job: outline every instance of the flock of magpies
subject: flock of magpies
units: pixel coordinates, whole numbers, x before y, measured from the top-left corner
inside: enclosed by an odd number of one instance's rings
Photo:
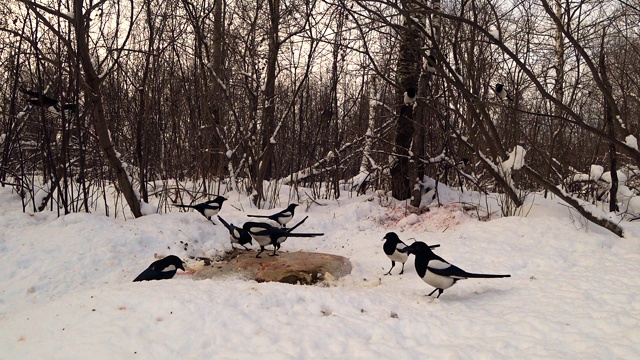
[[[402,264],[400,275],[404,273],[404,265],[411,253],[415,256],[415,268],[417,273],[422,280],[435,288],[428,296],[438,292],[437,299],[447,289],[454,285],[459,280],[473,278],[499,278],[510,277],[510,275],[504,275],[469,273],[446,261],[432,251],[441,245],[429,245],[420,241],[416,241],[410,245],[404,243],[395,232],[389,232],[384,237],[383,251],[391,261],[391,268],[383,275],[390,275],[397,262]],[[308,218],[306,217],[290,229],[285,226],[293,217],[297,204],[290,204],[286,209],[271,215],[248,215],[249,217],[266,218],[278,224],[277,226],[264,222],[246,222],[241,228],[231,224],[218,215],[223,203],[227,199],[218,195],[215,199],[195,205],[173,205],[182,208],[193,208],[210,220],[215,215],[228,230],[232,247],[236,244],[243,246],[247,250],[251,250],[245,246],[254,240],[261,246],[256,258],[259,258],[266,246],[273,246],[273,253],[269,256],[277,256],[282,243],[289,237],[312,237],[325,235],[321,233],[293,233],[292,231],[303,223]],[[160,280],[173,278],[179,268],[185,270],[181,259],[173,254],[154,262],[132,281]]]

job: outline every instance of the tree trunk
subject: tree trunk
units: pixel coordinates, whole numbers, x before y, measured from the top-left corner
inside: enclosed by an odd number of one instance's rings
[[[414,103],[402,104],[399,111],[394,142],[394,161],[390,170],[391,178],[392,196],[400,201],[410,198],[412,189],[410,174],[411,166],[409,150],[414,136]],[[404,24],[402,37],[399,50],[397,69],[399,87],[397,98],[402,101],[405,92],[417,92],[422,59],[420,51],[423,42],[418,25],[409,17],[413,14],[410,2],[404,2]]]
[[[275,126],[275,87],[277,64],[277,58],[280,46],[279,38],[280,12],[280,0],[268,0],[269,7],[270,21],[266,75],[262,101],[263,114],[261,131],[263,151],[258,156],[258,160],[255,166],[253,203],[259,207],[264,197],[263,181],[269,176],[271,169],[271,161],[275,139],[273,137]]]
[[[83,0],[74,0],[74,23],[76,35],[77,49],[80,60],[84,73],[86,104],[84,105],[92,110],[92,119],[96,134],[101,148],[116,176],[118,186],[129,206],[132,213],[136,218],[142,216],[140,205],[140,201],[132,185],[131,180],[119,157],[119,155],[114,148],[110,137],[107,120],[104,111],[103,98],[101,90],[101,81],[92,62],[88,40],[88,34],[90,22],[90,18],[83,14]]]

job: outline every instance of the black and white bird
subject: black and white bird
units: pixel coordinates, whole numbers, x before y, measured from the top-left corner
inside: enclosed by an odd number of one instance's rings
[[[218,214],[222,206],[223,202],[227,200],[224,196],[218,196],[214,199],[206,202],[193,205],[187,205],[177,204],[172,206],[183,208],[193,208],[199,212],[208,219],[211,220],[212,217]]]
[[[402,269],[399,275],[402,275],[404,271],[404,265],[408,257],[408,253],[399,251],[400,250],[406,248],[407,246],[403,241],[399,239],[398,235],[394,232],[388,232],[382,240],[386,240],[383,245],[383,249],[385,253],[391,261],[392,264],[390,270],[384,275],[390,275],[391,271],[394,267],[396,262],[402,262]],[[429,248],[434,248],[439,247],[439,245],[433,245]]]
[[[260,250],[256,256],[256,258],[260,258],[261,253],[265,251],[265,247],[270,245],[273,246],[273,253],[269,256],[278,256],[277,252],[280,248],[282,243],[289,237],[310,237],[323,236],[323,233],[292,233],[293,230],[304,222],[307,218],[306,216],[303,220],[290,229],[280,228],[267,223],[259,222],[248,222],[243,225],[243,229],[247,231],[260,246]]]
[[[444,290],[449,288],[455,284],[459,280],[471,278],[499,278],[510,277],[510,275],[480,274],[474,273],[469,273],[451,264],[432,252],[429,246],[423,242],[418,241],[399,251],[415,255],[415,267],[418,274],[423,281],[436,288],[427,296],[430,296],[438,291],[437,299],[442,294]]]
[[[409,105],[413,104],[416,100],[416,89],[412,88],[407,88],[403,95],[403,100],[405,105]]]
[[[52,107],[58,111],[64,110],[77,111],[77,104],[73,103],[68,103],[62,104],[56,99],[39,92],[25,89],[26,88],[20,88],[19,90],[30,97],[27,100],[27,102],[35,106],[43,107],[47,108]]]
[[[249,217],[262,218],[267,218],[271,220],[275,221],[282,226],[286,228],[286,224],[293,218],[296,207],[300,205],[292,203],[285,209],[277,213],[270,215],[248,215]]]
[[[495,90],[496,95],[502,100],[507,100],[511,101],[512,99],[509,95],[504,87],[504,85],[500,83],[497,83],[494,90]]]
[[[240,227],[237,227],[232,224],[227,223],[223,218],[218,215],[218,218],[228,230],[231,243],[233,249],[235,249],[234,244],[238,244],[242,246],[247,250],[250,250],[246,246],[246,244],[252,244],[252,236],[244,229]]]
[[[137,276],[133,281],[136,282],[140,281],[157,280],[169,279],[173,277],[176,273],[178,268],[184,270],[183,263],[181,259],[177,256],[173,255],[169,255],[169,256],[151,263],[149,267]]]
[[[434,56],[431,54],[426,56],[426,69],[429,73],[434,74],[436,71],[436,64],[437,64],[435,56]]]

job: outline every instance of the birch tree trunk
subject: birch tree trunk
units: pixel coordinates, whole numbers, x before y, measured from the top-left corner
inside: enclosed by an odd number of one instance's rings
[[[410,197],[412,188],[410,175],[411,171],[410,152],[411,145],[415,131],[414,124],[414,103],[408,104],[403,103],[400,108],[398,116],[393,152],[395,157],[390,170],[391,176],[392,196],[399,200],[405,200]],[[399,51],[397,69],[399,87],[397,97],[402,103],[403,94],[408,91],[417,92],[422,60],[420,49],[422,44],[419,25],[411,19],[413,4],[409,1],[403,1],[404,26]]]

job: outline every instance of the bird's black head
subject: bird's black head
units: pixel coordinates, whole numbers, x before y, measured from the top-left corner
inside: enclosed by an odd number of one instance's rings
[[[504,85],[500,83],[497,83],[495,88],[497,92],[502,92]]]
[[[294,203],[291,204],[287,207],[291,210],[295,209],[298,205],[299,206],[298,204]]]
[[[405,252],[409,254],[413,254],[432,253],[432,252],[429,246],[425,243],[420,241],[417,241],[403,249],[402,250],[401,252]]]
[[[220,203],[221,205],[224,201],[228,200],[228,199],[222,196],[217,196],[214,200],[214,202]]]
[[[395,232],[388,232],[383,238],[383,240],[389,240],[395,242],[400,242],[400,240],[398,236]]]
[[[410,98],[414,98],[416,95],[416,89],[411,87],[406,89],[406,95]]]
[[[185,269],[183,266],[183,262],[178,256],[172,255],[170,255],[163,259],[166,263],[167,266],[172,265],[176,267],[178,269],[185,271]]]

